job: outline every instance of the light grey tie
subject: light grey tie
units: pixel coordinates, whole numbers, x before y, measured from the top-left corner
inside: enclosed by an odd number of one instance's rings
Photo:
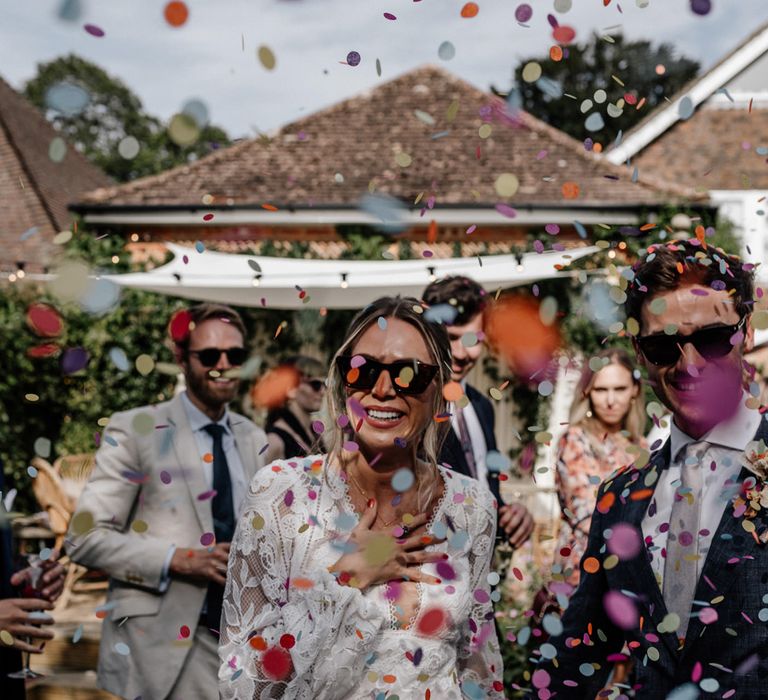
[[[699,562],[699,537],[703,480],[704,474],[703,457],[710,445],[706,442],[688,443],[684,450],[681,462],[681,484],[676,490],[670,520],[663,580],[663,595],[667,610],[680,616],[680,626],[677,631],[678,636],[684,637],[687,631],[694,595],[698,580]]]

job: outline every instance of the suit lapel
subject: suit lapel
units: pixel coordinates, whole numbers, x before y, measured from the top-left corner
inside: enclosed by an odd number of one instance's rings
[[[262,461],[258,454],[259,446],[256,445],[254,439],[255,434],[249,421],[241,415],[230,411],[230,423],[234,436],[236,447],[240,456],[241,462],[245,471],[246,481],[247,485],[251,480],[260,466]]]
[[[199,496],[211,490],[205,480],[202,462],[198,451],[197,444],[179,394],[168,405],[169,422],[173,427],[173,447],[180,470],[189,491],[189,495],[201,526],[203,532],[213,532],[213,522],[210,497],[200,500]]]
[[[642,523],[656,488],[660,474],[669,464],[671,447],[668,439],[664,446],[652,456],[648,465],[639,472],[639,476],[624,491],[624,507],[617,513],[622,522],[630,523],[642,534]],[[662,593],[659,587],[650,564],[648,552],[644,546],[638,556],[624,562],[624,566],[616,568],[617,573],[621,571],[621,577],[627,590],[634,591],[639,595],[647,610],[649,616],[657,629],[667,612]],[[672,633],[664,633],[659,635],[672,654],[676,654],[678,645],[676,636]]]
[[[464,452],[452,426],[448,425],[448,430],[441,453],[442,453],[443,461],[447,463],[453,471],[467,476],[471,476]]]

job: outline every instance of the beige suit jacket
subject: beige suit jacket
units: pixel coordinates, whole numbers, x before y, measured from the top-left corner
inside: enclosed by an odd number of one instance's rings
[[[111,578],[99,656],[99,686],[124,698],[164,699],[175,683],[192,643],[208,584],[172,578],[166,590],[162,590],[162,572],[171,544],[181,548],[200,548],[202,534],[214,532],[210,498],[202,500],[198,497],[211,489],[206,483],[198,450],[180,395],[168,402],[114,414],[103,435],[93,472],[82,494],[68,534],[67,551],[76,563],[106,571]],[[230,412],[232,430],[248,483],[263,463],[259,453],[266,443],[265,433],[246,417]],[[186,639],[179,634],[183,625],[191,631]]]

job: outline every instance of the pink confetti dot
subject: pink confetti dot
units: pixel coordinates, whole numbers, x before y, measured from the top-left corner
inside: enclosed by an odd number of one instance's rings
[[[343,444],[343,449],[347,451],[354,452],[358,451],[359,447],[359,446],[356,442],[352,441],[345,441]]]
[[[104,30],[97,26],[92,24],[87,24],[83,27],[86,32],[95,37],[100,38],[104,36],[105,34]]]
[[[548,687],[551,681],[550,676],[547,671],[541,669],[535,671],[532,676],[532,684],[535,688],[540,689]]]
[[[284,496],[284,502],[286,506],[290,507],[292,504],[294,500],[294,495],[291,489],[287,490]]]
[[[699,617],[702,623],[706,625],[712,624],[718,620],[718,614],[715,608],[707,607],[700,610]]]
[[[313,421],[311,426],[314,433],[319,435],[323,433],[325,429],[323,421],[318,420]]]
[[[477,226],[473,224],[466,230],[466,234],[470,234],[474,232],[476,230]]]
[[[343,414],[338,417],[336,421],[338,426],[342,428],[343,428],[349,425],[349,418],[345,415]]]
[[[473,592],[473,596],[476,601],[480,603],[486,603],[490,601],[490,597],[487,591],[481,589],[477,589]]]
[[[206,547],[212,545],[215,540],[215,536],[213,532],[208,532],[203,534],[200,538],[200,543]]]
[[[512,207],[508,205],[501,203],[497,203],[495,209],[503,216],[510,218],[515,218],[517,215],[517,211]]]
[[[642,539],[638,530],[633,526],[626,523],[620,523],[611,528],[612,532],[611,537],[607,544],[609,552],[616,555],[622,561],[632,559],[638,555],[642,547]]]
[[[607,592],[603,599],[603,603],[606,613],[613,623],[618,627],[625,630],[635,629],[638,623],[638,613],[634,602],[627,596],[617,591],[612,590]]]
[[[315,500],[317,497],[317,493],[313,490],[309,490],[308,492],[308,496],[310,500]]]

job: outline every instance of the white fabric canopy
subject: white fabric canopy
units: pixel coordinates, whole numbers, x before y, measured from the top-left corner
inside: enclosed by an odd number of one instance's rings
[[[594,253],[597,247],[578,248],[563,252],[526,253],[520,266],[514,254],[467,258],[429,259],[397,261],[317,260],[240,255],[198,250],[173,244],[166,244],[175,257],[170,263],[148,272],[109,276],[108,279],[122,286],[193,299],[243,306],[262,306],[285,309],[314,308],[353,309],[360,308],[382,296],[396,294],[419,297],[432,276],[463,275],[471,277],[490,291],[573,274],[560,272],[554,267]],[[301,298],[302,290],[309,301]],[[254,284],[259,274],[258,287]]]

